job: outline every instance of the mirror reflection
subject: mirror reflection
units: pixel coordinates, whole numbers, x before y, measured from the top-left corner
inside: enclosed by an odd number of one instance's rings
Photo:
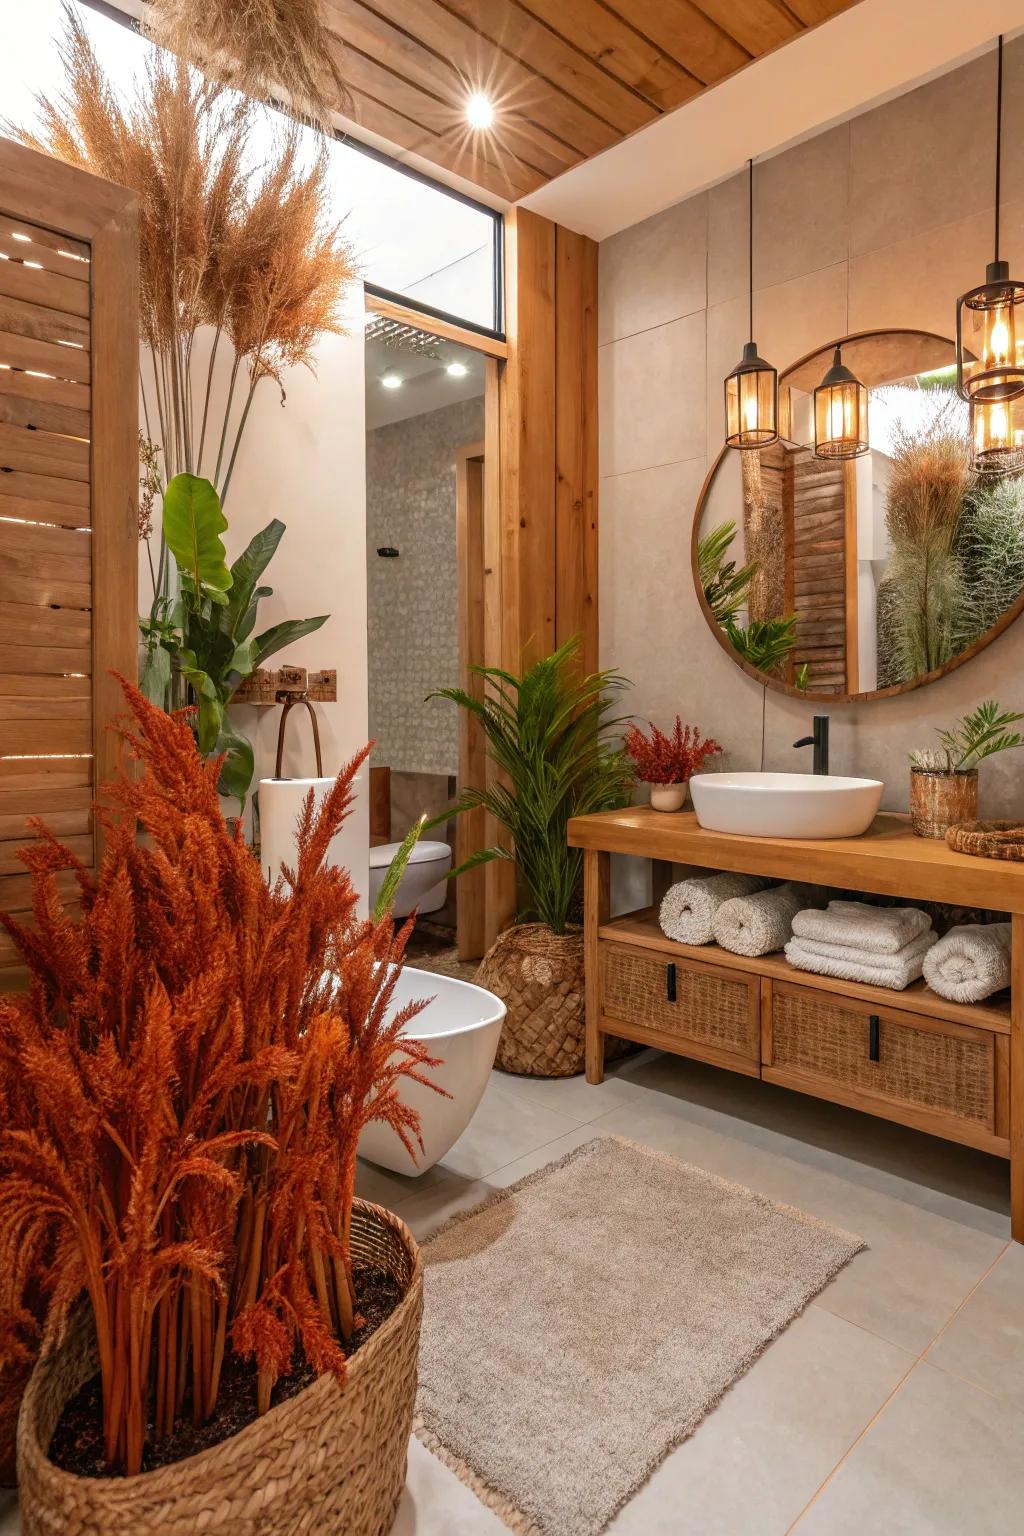
[[[852,696],[913,685],[965,658],[1008,622],[1024,599],[1024,476],[986,478],[973,471],[967,406],[956,393],[953,342],[924,332],[887,332],[848,340],[842,354],[868,388],[868,453],[852,460],[824,461],[813,454],[813,391],[832,348],[823,348],[780,379],[780,441],[764,449],[724,453],[697,506],[694,534],[694,574],[707,618],[726,647],[770,682],[822,696]]]

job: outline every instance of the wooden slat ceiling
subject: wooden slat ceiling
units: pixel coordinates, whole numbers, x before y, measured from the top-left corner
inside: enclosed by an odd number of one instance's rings
[[[517,199],[736,72],[747,64],[855,4],[858,0],[324,0],[325,15],[339,43],[339,67],[353,98],[348,115],[360,125],[504,198]],[[472,90],[482,90],[497,105],[498,121],[489,133],[472,132],[465,120],[465,102]]]

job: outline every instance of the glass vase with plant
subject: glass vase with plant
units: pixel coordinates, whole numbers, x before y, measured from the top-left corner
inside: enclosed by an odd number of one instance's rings
[[[583,1008],[581,910],[582,851],[567,845],[569,819],[626,805],[634,775],[615,733],[620,722],[610,717],[616,694],[628,684],[610,669],[584,675],[579,661],[580,639],[575,637],[519,674],[492,667],[472,668],[484,683],[481,697],[460,688],[443,688],[430,697],[451,700],[480,723],[495,773],[487,787],[464,787],[454,807],[436,821],[482,807],[505,832],[507,840],[478,850],[453,871],[453,876],[496,859],[515,866],[520,903],[518,922],[500,935],[482,962],[477,979],[504,1000],[508,1009],[496,1061],[502,1069],[548,1076],[579,1072],[583,1064]]]
[[[666,734],[650,721],[650,737],[635,725],[629,727],[624,738],[625,749],[633,764],[638,780],[650,786],[652,808],[662,811],[677,811],[685,804],[688,782],[693,774],[701,771],[707,759],[722,752],[720,744],[712,738],[703,738],[699,727],[688,724],[684,727],[678,714],[671,734]]]
[[[1004,710],[995,700],[988,700],[963,717],[950,728],[937,730],[940,747],[912,751],[909,755],[911,765],[910,813],[913,830],[920,836],[943,838],[950,826],[976,818],[978,803],[978,764],[987,757],[1021,746],[1024,738],[1010,727],[1024,718],[1024,713]]]
[[[82,1487],[76,1507],[88,1528],[114,1532],[195,1528],[189,1478],[159,1468],[238,1432],[270,1441],[255,1427],[272,1403],[322,1374],[344,1381],[349,1360],[368,1337],[363,1297],[378,1284],[365,1254],[385,1254],[394,1219],[353,1204],[357,1144],[369,1120],[386,1120],[412,1152],[419,1120],[401,1101],[406,1076],[428,1083],[432,1057],[404,1028],[423,1004],[393,1004],[410,924],[396,932],[387,913],[359,921],[349,874],[324,860],[328,845],[352,806],[354,777],[368,748],[341,773],[318,813],[310,794],[299,825],[296,865],[268,888],[257,859],[219,810],[216,764],[199,756],[189,726],[124,685],[133,725],[122,729],[129,756],[142,765],[107,787],[120,818],[107,817],[104,853],[96,874],[47,832],[20,854],[35,884],[32,927],[0,914],[33,979],[29,992],[0,998],[0,1330],[7,1358],[32,1357],[41,1337],[93,1338],[93,1355],[71,1341],[38,1365],[61,1404],[95,1371],[95,1407],[75,1419],[80,1438],[22,1436],[33,1474],[25,1479],[23,1516],[33,1529],[64,1528],[47,1499],[68,1498],[69,1478]],[[260,1471],[261,1528],[271,1535],[293,1529],[295,1483],[280,1471]],[[345,1529],[346,1426],[335,1421],[331,1467],[315,1496],[332,1529]],[[344,1417],[346,1395],[314,1393],[310,1413]],[[412,1247],[388,1303],[400,1307],[416,1266]],[[408,1430],[388,1451],[401,1488]],[[355,1239],[368,1220],[382,1226],[379,1247]],[[127,1500],[114,1475],[146,1478]],[[418,1330],[418,1296],[400,1325]],[[215,1468],[231,1483],[231,1452]],[[267,1493],[279,1474],[288,1498]]]

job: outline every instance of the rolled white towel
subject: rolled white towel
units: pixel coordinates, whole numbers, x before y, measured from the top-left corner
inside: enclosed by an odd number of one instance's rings
[[[896,955],[907,943],[931,929],[931,918],[925,911],[912,907],[880,907],[870,903],[833,899],[824,910],[810,909],[797,914],[793,921],[793,933],[795,937],[851,947],[859,951],[881,955]]]
[[[1011,925],[1007,923],[958,925],[950,929],[926,955],[923,974],[930,987],[941,996],[953,1001],[967,1003],[980,1002],[1011,984]]]
[[[932,931],[912,941],[896,954],[885,956],[858,951],[844,945],[839,955],[823,955],[810,949],[806,940],[795,936],[785,947],[786,960],[799,970],[901,991],[922,975],[924,957],[938,938]]]
[[[721,947],[737,954],[754,957],[781,950],[792,935],[792,921],[797,912],[822,896],[817,888],[803,884],[788,882],[778,886],[726,901],[716,911],[713,926],[714,938]]]
[[[671,886],[662,900],[659,917],[661,927],[667,936],[681,943],[702,945],[712,942],[714,917],[720,906],[729,899],[752,894],[765,888],[770,882],[764,878],[736,873],[723,873],[712,876],[688,878]]]

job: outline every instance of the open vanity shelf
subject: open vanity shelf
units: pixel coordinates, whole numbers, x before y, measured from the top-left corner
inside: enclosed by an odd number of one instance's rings
[[[861,838],[823,841],[746,837],[704,831],[691,813],[665,815],[643,808],[574,819],[569,827],[569,843],[584,849],[587,970],[587,1077],[595,1083],[603,1076],[604,1040],[608,1034],[668,1050],[858,1109],[1011,1159],[1012,1235],[1024,1242],[1024,866],[957,855],[942,842],[916,838],[904,817],[882,814]],[[654,908],[610,918],[610,856],[614,852],[650,858],[662,868],[739,871],[871,894],[989,909],[1012,914],[1012,993],[984,1004],[958,1004],[939,997],[921,980],[902,992],[815,975],[790,966],[781,953],[751,959],[711,946],[687,946],[663,935]]]

